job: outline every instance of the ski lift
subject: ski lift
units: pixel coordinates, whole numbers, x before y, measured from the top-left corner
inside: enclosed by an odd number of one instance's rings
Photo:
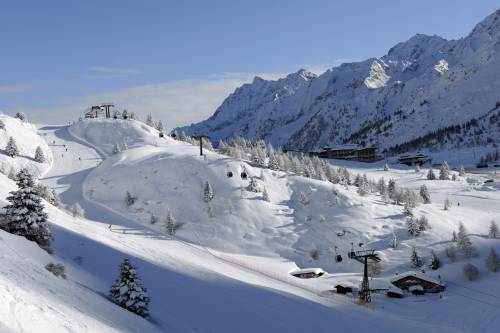
[[[348,257],[351,259],[353,259],[355,256],[354,246],[352,242],[351,243],[351,250],[348,254]]]
[[[246,180],[248,177],[245,166],[242,166],[242,170],[240,176],[242,180]]]
[[[227,177],[230,178],[234,175],[233,174],[232,171],[228,171],[227,173]]]
[[[335,255],[335,262],[342,262],[343,259],[341,255],[337,253],[337,246],[334,247]]]
[[[344,229],[343,228],[342,232],[340,232],[336,233],[338,237],[344,236],[346,234],[346,230]]]

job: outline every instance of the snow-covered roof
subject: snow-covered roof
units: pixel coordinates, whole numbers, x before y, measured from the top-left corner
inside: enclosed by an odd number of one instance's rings
[[[402,295],[405,293],[399,288],[393,285],[390,285],[388,289],[388,292],[396,293]]]
[[[303,274],[312,273],[316,274],[325,273],[323,269],[319,268],[306,268],[302,269],[299,269],[291,271],[290,274],[294,275],[299,274]]]
[[[402,273],[395,276],[390,282],[393,283],[407,277],[415,277],[441,286],[445,286],[445,283],[442,282],[438,280],[423,273],[412,271],[407,271],[409,272]]]

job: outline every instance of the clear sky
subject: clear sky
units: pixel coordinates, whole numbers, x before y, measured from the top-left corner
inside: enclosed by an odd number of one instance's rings
[[[140,114],[152,113],[172,126],[201,119],[212,113],[228,93],[257,74],[273,78],[303,67],[318,72],[344,61],[353,61],[384,55],[395,43],[406,40],[416,33],[434,34],[455,39],[465,36],[479,21],[500,7],[500,0],[296,0],[215,0],[211,1],[127,0],[0,0],[0,110],[9,113],[22,109],[36,121],[54,122],[73,119],[87,106],[105,101],[111,101]]]

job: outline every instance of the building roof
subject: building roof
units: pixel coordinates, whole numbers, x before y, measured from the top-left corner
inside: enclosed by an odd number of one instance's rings
[[[444,287],[445,285],[446,284],[438,280],[423,273],[412,271],[407,271],[409,272],[402,273],[395,276],[395,277],[389,282],[394,283],[403,279],[407,277],[415,277],[419,279],[439,285]]]
[[[299,274],[303,274],[312,273],[316,274],[325,273],[323,269],[319,268],[307,268],[303,269],[299,269],[291,271],[290,274],[294,275]]]

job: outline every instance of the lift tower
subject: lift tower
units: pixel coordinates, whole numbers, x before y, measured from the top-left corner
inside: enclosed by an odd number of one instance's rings
[[[353,248],[349,254],[349,258],[353,259],[358,261],[364,265],[364,269],[363,280],[359,293],[359,297],[361,301],[367,302],[371,302],[371,297],[368,276],[368,260],[371,260],[375,262],[380,262],[381,260],[375,252],[375,250],[366,250],[356,251],[355,252]]]

